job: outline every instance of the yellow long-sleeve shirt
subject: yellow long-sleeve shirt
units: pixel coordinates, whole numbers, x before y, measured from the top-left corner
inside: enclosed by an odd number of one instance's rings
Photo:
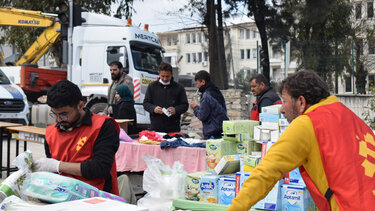
[[[269,150],[266,155],[244,183],[242,188],[237,197],[232,201],[232,205],[226,210],[231,211],[247,211],[260,200],[264,198],[273,187],[277,181],[283,177],[283,174],[303,165],[312,180],[323,196],[328,188],[328,184],[320,155],[319,147],[312,123],[310,119],[307,115],[301,115],[292,121],[292,122],[278,140]],[[338,100],[335,96],[331,96],[310,107],[305,112],[305,114],[310,112],[319,106],[338,102]],[[340,210],[333,196],[330,201],[331,210]]]

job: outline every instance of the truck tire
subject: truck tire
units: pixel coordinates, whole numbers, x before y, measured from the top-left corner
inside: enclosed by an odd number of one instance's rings
[[[90,107],[90,109],[91,111],[96,114],[100,114],[103,113],[103,112],[107,105],[108,104],[103,102],[99,102],[94,104]]]

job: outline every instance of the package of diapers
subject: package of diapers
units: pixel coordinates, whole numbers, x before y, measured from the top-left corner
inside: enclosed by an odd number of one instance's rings
[[[126,202],[124,199],[116,195],[102,191],[95,187],[91,185],[76,179],[48,172],[34,172],[29,175],[24,184],[22,188],[22,192],[26,195],[30,197],[45,201],[52,203],[56,203],[75,200],[80,199],[96,197],[101,197],[119,201]]]

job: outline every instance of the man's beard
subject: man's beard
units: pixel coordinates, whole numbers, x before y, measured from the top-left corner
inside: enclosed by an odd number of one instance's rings
[[[111,76],[112,80],[119,80],[121,76],[120,72],[119,74],[112,74]]]
[[[60,126],[62,126],[64,130],[67,130],[72,129],[79,124],[79,121],[81,116],[77,108],[77,116],[76,114],[77,118],[73,121],[72,122],[62,121],[60,122]]]

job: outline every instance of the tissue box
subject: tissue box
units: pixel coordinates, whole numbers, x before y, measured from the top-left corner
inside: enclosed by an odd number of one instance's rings
[[[274,105],[262,107],[262,109],[261,113],[273,114],[277,114],[280,115],[281,104],[279,105]]]
[[[236,154],[237,155],[227,155],[221,158],[221,159],[214,169],[217,174],[230,174],[239,171],[240,167],[240,155]]]
[[[235,192],[235,196],[237,196],[239,192],[243,185],[244,181],[248,178],[249,178],[251,173],[247,172],[237,172],[236,175],[236,179]]]
[[[267,196],[252,207],[253,208],[271,210],[280,210],[281,206],[281,197],[280,199],[281,193],[281,188],[282,180],[281,180],[277,182],[273,188],[268,194]]]
[[[252,172],[257,165],[259,164],[260,160],[260,156],[248,155],[241,155],[240,158],[240,171],[243,172]]]
[[[306,187],[304,187],[293,185],[289,185],[283,184],[281,190],[281,197],[282,203],[281,201],[282,210],[293,210],[310,211],[314,211],[315,209],[315,205]]]
[[[280,115],[278,114],[261,113],[260,113],[259,116],[259,121],[262,122],[277,122],[278,124],[280,117]]]
[[[200,199],[200,187],[199,185],[201,176],[210,174],[211,173],[207,172],[203,171],[205,172],[199,172],[191,173],[187,175],[187,182],[185,188],[185,198],[189,200],[199,201]]]
[[[299,168],[297,168],[287,173],[285,173],[284,179],[284,183],[287,184],[291,184],[296,185],[305,186],[305,184],[299,170]]]
[[[218,202],[218,181],[221,176],[217,175],[203,175],[201,176],[200,185],[200,201],[204,202],[215,203],[217,204]]]
[[[210,139],[206,141],[206,160],[207,166],[206,170],[209,172],[215,173],[214,169],[219,162],[222,157],[226,155],[231,155],[236,154],[236,143],[234,142],[221,139]]]
[[[229,205],[232,204],[232,201],[235,197],[235,186],[236,180],[234,176],[230,177],[222,177],[219,179],[218,198],[218,203],[221,204]]]

